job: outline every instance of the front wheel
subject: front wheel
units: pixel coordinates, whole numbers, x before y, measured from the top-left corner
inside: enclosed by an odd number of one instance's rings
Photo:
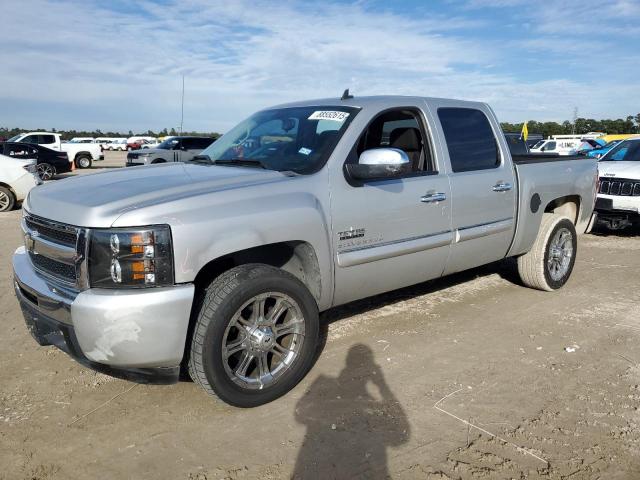
[[[215,279],[207,288],[197,318],[190,349],[189,372],[192,379],[209,393],[232,405],[240,407],[253,407],[267,403],[287,393],[304,377],[312,365],[319,335],[318,309],[315,300],[306,287],[294,276],[282,270],[264,264],[249,264],[233,268]]]
[[[76,158],[76,166],[81,169],[85,169],[90,168],[92,164],[92,160],[90,156],[86,155],[81,155]]]
[[[16,200],[14,195],[12,191],[6,187],[0,186],[0,212],[9,211],[13,209]]]
[[[521,280],[526,286],[546,291],[551,291],[561,288],[568,280],[574,267],[577,248],[577,235],[573,222],[568,218],[552,213],[544,213],[538,235],[531,250],[517,259],[518,269]]]

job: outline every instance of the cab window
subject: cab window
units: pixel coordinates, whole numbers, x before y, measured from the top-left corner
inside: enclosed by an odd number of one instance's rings
[[[500,157],[495,136],[488,119],[482,111],[471,108],[439,108],[438,113],[444,134],[449,153],[451,165],[453,172],[462,172],[497,168],[500,164]]]
[[[350,163],[357,163],[357,158],[366,150],[378,148],[396,148],[405,152],[411,161],[412,173],[435,172],[435,167],[432,160],[431,147],[422,125],[421,117],[417,110],[410,108],[400,108],[384,112],[375,117],[360,137],[357,143],[354,154],[349,160]]]

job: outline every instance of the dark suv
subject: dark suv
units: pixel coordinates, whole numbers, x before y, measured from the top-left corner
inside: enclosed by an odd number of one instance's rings
[[[127,166],[135,166],[171,162],[182,162],[190,160],[216,140],[214,138],[206,137],[179,136],[167,138],[155,148],[132,151],[127,154]]]

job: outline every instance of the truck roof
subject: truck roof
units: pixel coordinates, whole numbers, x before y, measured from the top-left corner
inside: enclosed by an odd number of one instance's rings
[[[317,99],[293,102],[277,105],[266,109],[314,106],[336,106],[340,105],[363,108],[386,109],[405,105],[411,103],[436,101],[439,103],[446,103],[452,106],[463,107],[471,107],[488,106],[487,103],[462,100],[430,97],[393,95],[384,95],[380,96],[364,96],[360,97],[356,96],[343,100],[339,97]]]

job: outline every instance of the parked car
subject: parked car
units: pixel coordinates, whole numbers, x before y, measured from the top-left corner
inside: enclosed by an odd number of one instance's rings
[[[108,147],[118,140],[120,140],[116,138],[106,137],[99,137],[95,139],[94,143],[99,144],[101,148],[104,152],[104,150],[108,150]]]
[[[60,134],[45,132],[27,132],[12,137],[8,142],[19,143],[25,143],[41,145],[54,150],[66,152],[70,162],[74,162],[77,167],[82,169],[91,167],[93,161],[103,160],[104,158],[100,146],[93,143],[80,143],[62,142]]]
[[[75,137],[71,139],[70,138],[69,143],[96,143],[94,138],[92,137]]]
[[[183,162],[192,160],[197,155],[214,142],[215,138],[205,137],[170,137],[156,147],[157,148],[142,149],[138,151],[132,151],[127,154],[127,166],[136,166],[153,164],[171,162]]]
[[[137,150],[141,148],[143,144],[148,143],[157,142],[157,140],[153,137],[133,136],[135,137],[130,137],[126,140],[127,142],[127,151]]]
[[[0,153],[13,158],[17,158],[25,160],[36,160],[37,171],[41,179],[46,181],[51,179],[57,174],[66,173],[71,171],[71,166],[66,152],[52,150],[41,145],[33,144],[6,142],[0,145]]]
[[[123,138],[117,138],[119,139],[114,139],[109,143],[108,143],[104,149],[111,151],[126,151],[127,149],[127,139]]]
[[[599,169],[599,184],[596,204],[595,208],[598,222],[613,230],[622,229],[634,225],[640,225],[640,137],[622,141],[602,157],[598,163]]]
[[[155,140],[149,141],[147,140],[143,141],[140,147],[142,149],[146,149],[157,148],[159,144],[158,140],[157,139],[153,139]]]
[[[0,154],[0,212],[8,211],[13,209],[16,203],[24,200],[32,188],[41,182],[37,174],[34,160],[25,160],[13,158]]]
[[[606,144],[606,145],[595,148],[587,152],[587,156],[598,159],[602,157],[609,151],[623,140],[615,140]]]
[[[239,407],[262,405],[286,393],[302,379],[313,363],[319,337],[318,311],[513,256],[523,284],[546,292],[563,287],[571,275],[577,252],[577,235],[587,229],[592,215],[597,177],[596,160],[579,157],[519,156],[514,163],[494,112],[484,103],[429,98],[392,96],[356,98],[345,96],[341,99],[316,100],[277,106],[256,113],[206,148],[194,161],[112,171],[49,183],[31,192],[24,206],[24,245],[13,256],[16,291],[30,331],[41,345],[55,344],[87,366],[109,374],[148,383],[176,383],[181,366],[188,366],[191,378],[207,392]]]
[[[574,140],[563,140],[547,139],[538,141],[530,150],[531,153],[554,153],[560,155],[573,155],[578,145]]]

